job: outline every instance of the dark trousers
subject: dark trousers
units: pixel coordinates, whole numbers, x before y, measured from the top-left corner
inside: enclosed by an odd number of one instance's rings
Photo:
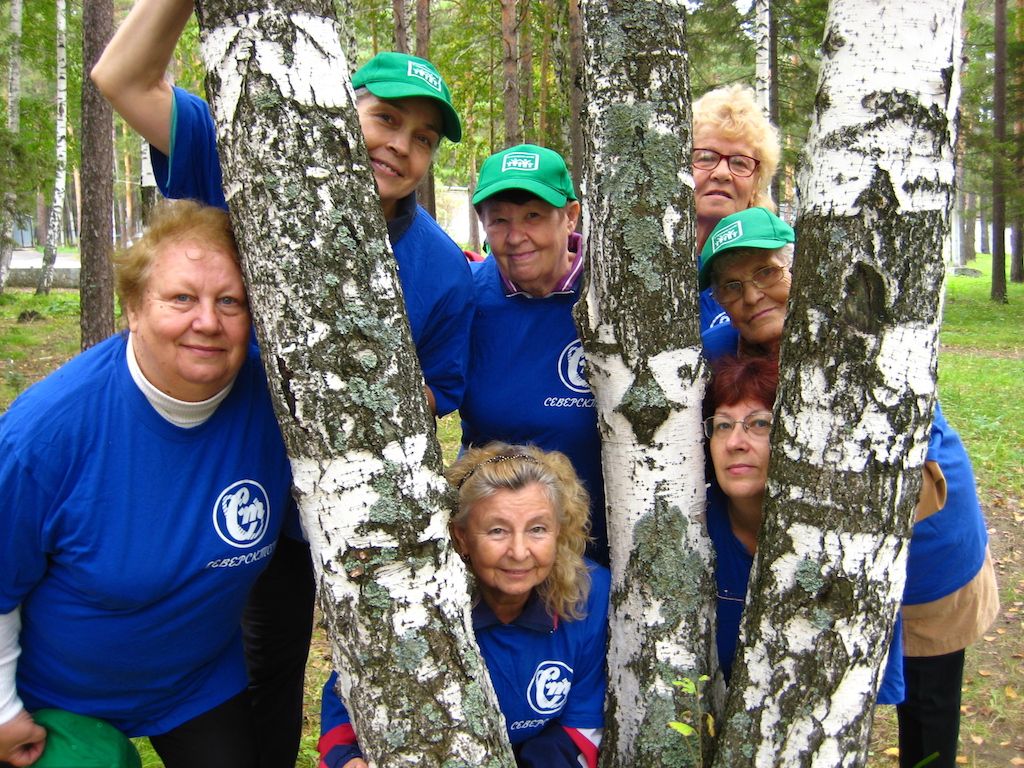
[[[243,692],[231,699],[164,734],[150,737],[150,742],[167,768],[257,768],[259,761],[252,707],[247,692]]]
[[[282,536],[268,567],[253,586],[243,619],[243,634],[249,678],[249,692],[256,729],[260,768],[294,768],[299,748],[303,718],[303,696],[306,666],[312,630],[315,587],[308,544]]]
[[[897,707],[899,738],[900,768],[911,768],[928,756],[938,752],[939,759],[929,764],[929,768],[954,768],[958,744],[961,695],[965,650],[960,650],[953,653],[931,657],[904,657],[904,671],[907,699]]]

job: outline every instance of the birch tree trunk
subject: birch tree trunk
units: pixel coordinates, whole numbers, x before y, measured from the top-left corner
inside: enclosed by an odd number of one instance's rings
[[[52,285],[57,248],[60,237],[66,186],[67,154],[67,66],[66,43],[66,0],[56,0],[56,130],[55,153],[56,157],[53,194],[49,215],[46,242],[44,249],[41,273],[35,294],[48,294]]]
[[[581,122],[584,110],[584,98],[582,89],[583,69],[583,37],[580,0],[568,0],[568,42],[571,79],[569,90],[570,114],[569,122],[571,157],[570,170],[575,188],[582,191],[582,168],[584,164],[583,136]]]
[[[20,123],[21,75],[20,77],[23,4],[22,0],[10,0],[10,43],[7,85],[8,102],[6,127],[12,142],[20,133]],[[5,193],[0,209],[0,294],[2,294],[9,275],[14,246],[13,233],[16,220],[17,196],[13,188]],[[8,177],[13,180],[15,170],[13,154],[2,161],[8,164]]]
[[[992,278],[990,295],[991,301],[1007,304],[1007,292],[1005,268],[1006,197],[1005,180],[1007,163],[1004,158],[1006,134],[1006,86],[1007,50],[1006,29],[1007,25],[1006,0],[993,0],[994,55],[993,114],[992,189],[992,247],[991,252]]]
[[[773,76],[773,63],[770,56],[771,26],[771,13],[770,0],[755,0],[755,90],[757,101],[766,113],[770,115],[770,103],[771,83]]]
[[[765,514],[715,766],[860,766],[866,762],[873,704],[905,578],[907,546],[932,416],[943,269],[952,210],[962,3],[957,0],[927,0],[910,4],[832,2],[827,20],[815,118],[800,183],[794,287],[784,334]]]
[[[330,0],[257,3],[253,0],[203,0],[198,6],[209,95],[217,125],[226,194],[240,248],[265,366],[291,460],[303,523],[310,542],[342,696],[349,706],[361,745],[372,765],[398,766],[513,766],[503,723],[471,629],[465,568],[447,542],[450,494],[441,473],[441,460],[382,216],[360,130],[339,39],[347,39],[333,16]]]
[[[412,49],[410,46],[412,18],[410,0],[392,0],[394,27],[394,50],[404,53],[410,53]]]
[[[80,251],[81,257],[80,284],[81,315],[80,320],[82,349],[86,349],[110,336],[114,331],[114,281],[111,261],[113,237],[113,114],[111,105],[99,93],[89,77],[82,79],[82,174],[85,193],[79,198],[86,200],[82,206]],[[89,72],[113,33],[113,0],[91,0],[83,6],[83,71]],[[126,185],[130,183],[130,177],[126,177]]]
[[[584,90],[589,107],[584,117],[584,227],[589,280],[576,312],[600,424],[611,558],[612,590],[608,659],[609,689],[602,766],[658,766],[696,765],[694,746],[667,727],[699,704],[672,684],[675,680],[713,674],[714,586],[711,545],[702,522],[705,498],[701,416],[705,371],[700,345],[694,248],[693,180],[690,172],[691,118],[685,44],[685,0],[581,2],[584,46]],[[715,711],[710,686],[702,687],[700,711]]]

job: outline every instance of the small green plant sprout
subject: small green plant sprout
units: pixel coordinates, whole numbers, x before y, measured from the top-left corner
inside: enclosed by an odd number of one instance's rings
[[[703,765],[703,740],[699,731],[702,724],[710,737],[715,737],[715,727],[713,714],[701,711],[701,691],[710,678],[706,675],[702,675],[695,680],[688,678],[674,681],[673,685],[681,689],[687,695],[693,699],[693,709],[685,710],[682,714],[680,721],[672,721],[668,723],[668,727],[686,737],[690,746],[689,738],[697,736],[695,744],[690,747],[691,753],[695,752],[697,766]]]

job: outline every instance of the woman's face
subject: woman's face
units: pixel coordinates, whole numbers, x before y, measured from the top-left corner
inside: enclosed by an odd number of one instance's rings
[[[789,268],[773,251],[752,249],[746,255],[739,257],[722,270],[714,281],[719,285],[738,280],[743,283],[742,296],[733,302],[723,305],[738,333],[749,343],[768,345],[778,342],[781,338],[786,313],[792,278]],[[785,266],[782,278],[779,282],[765,289],[758,288],[750,281],[754,273],[766,266]]]
[[[759,436],[738,423],[730,431],[722,432],[716,431],[709,441],[711,456],[717,480],[724,494],[731,499],[762,499],[766,485],[770,448],[769,435]],[[725,405],[717,407],[713,416],[741,423],[752,415],[762,415],[771,420],[771,406],[756,400],[743,400],[732,405]]]
[[[503,275],[529,294],[539,297],[547,296],[570,269],[573,258],[567,249],[568,238],[575,228],[580,208],[578,201],[569,201],[565,207],[557,208],[539,198],[520,204],[504,201],[484,201],[480,215],[491,250]]]
[[[440,139],[443,123],[441,110],[434,100],[423,97],[413,97],[389,100],[380,99],[372,94],[361,94],[357,107],[361,128],[386,219],[394,219],[398,202],[412,192],[425,177]]]
[[[709,232],[722,218],[752,206],[760,171],[758,167],[750,177],[735,176],[730,170],[728,162],[724,159],[711,171],[693,168],[695,184],[695,203],[698,222]],[[725,139],[707,127],[696,131],[693,144],[694,148],[711,149],[723,155],[745,155],[761,160],[753,147],[745,142]]]
[[[194,242],[172,243],[161,246],[152,263],[147,283],[138,306],[126,307],[136,358],[143,373],[154,386],[175,399],[196,402],[210,398],[232,381],[246,359],[251,322],[242,275],[232,255]]]
[[[482,597],[503,621],[509,621],[521,611],[533,589],[545,581],[550,574],[555,561],[559,528],[555,509],[541,485],[534,483],[517,490],[500,490],[474,504],[464,527],[454,527],[453,531],[459,551],[467,557],[469,565],[475,576]]]

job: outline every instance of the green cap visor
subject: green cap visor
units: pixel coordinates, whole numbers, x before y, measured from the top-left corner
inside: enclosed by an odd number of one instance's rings
[[[438,70],[427,60],[406,54],[391,52],[385,52],[377,55],[356,71],[352,79],[353,89],[364,87],[380,99],[393,100],[414,97],[430,98],[438,102],[443,119],[443,135],[458,144],[463,134],[460,118],[452,104],[449,90]]]
[[[56,709],[43,709],[32,713],[33,720],[48,731],[45,747],[39,760],[33,764],[33,768],[141,768],[141,760],[132,742],[118,730],[105,721]]]

